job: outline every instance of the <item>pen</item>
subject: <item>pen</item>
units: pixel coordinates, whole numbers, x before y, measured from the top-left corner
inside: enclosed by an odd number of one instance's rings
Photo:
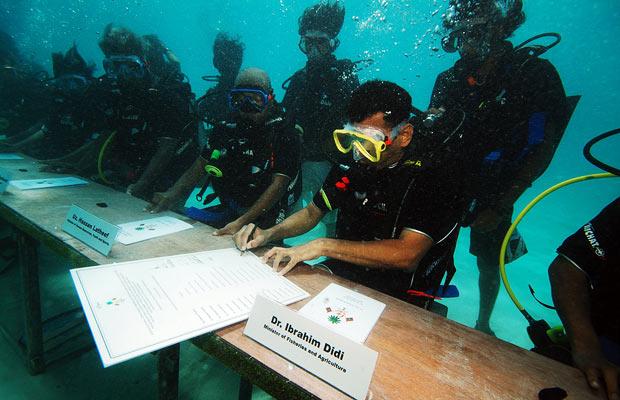
[[[243,256],[247,250],[247,245],[252,239],[255,232],[257,228],[257,225],[254,225],[249,235],[247,240],[245,249],[240,250],[240,255]]]

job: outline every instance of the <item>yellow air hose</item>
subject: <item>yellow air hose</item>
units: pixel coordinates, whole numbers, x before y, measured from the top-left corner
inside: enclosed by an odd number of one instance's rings
[[[593,174],[585,175],[566,180],[551,187],[541,193],[532,200],[519,214],[508,230],[503,240],[499,257],[499,262],[500,272],[503,284],[509,296],[515,305],[528,321],[532,321],[532,318],[518,300],[511,287],[507,277],[505,265],[505,254],[510,238],[517,226],[529,211],[539,202],[547,196],[559,189],[575,183],[581,182],[594,179],[609,178],[613,177],[617,178],[620,176],[610,173],[599,173]]]
[[[97,165],[98,169],[98,173],[101,180],[105,183],[111,185],[112,183],[106,179],[103,169],[103,160],[105,153],[106,148],[115,136],[117,131],[113,131],[103,144],[100,150],[98,157]]]

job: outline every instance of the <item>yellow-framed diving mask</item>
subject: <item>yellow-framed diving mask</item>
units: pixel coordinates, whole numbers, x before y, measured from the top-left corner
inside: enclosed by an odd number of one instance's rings
[[[380,161],[381,154],[392,142],[392,137],[396,136],[402,127],[402,123],[393,129],[389,137],[378,128],[361,126],[355,126],[348,124],[342,129],[333,130],[333,137],[337,148],[340,152],[345,154],[353,150],[353,157],[355,161],[359,161],[364,157],[370,161],[375,163]]]

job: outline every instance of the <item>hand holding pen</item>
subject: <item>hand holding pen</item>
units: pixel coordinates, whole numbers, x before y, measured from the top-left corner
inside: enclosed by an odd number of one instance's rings
[[[258,247],[265,242],[265,236],[262,230],[258,228],[255,224],[249,224],[243,226],[238,232],[233,235],[233,239],[237,248],[241,251],[242,256],[247,250]]]

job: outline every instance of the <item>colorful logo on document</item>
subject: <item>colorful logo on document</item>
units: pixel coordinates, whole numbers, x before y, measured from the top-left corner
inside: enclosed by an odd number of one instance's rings
[[[154,224],[147,224],[143,223],[138,226],[134,228],[137,231],[149,230],[152,231],[156,230],[156,225]]]
[[[337,308],[326,305],[325,310],[327,314],[327,321],[335,325],[339,324],[343,322],[353,322],[354,319],[348,312],[345,307]]]
[[[105,302],[105,305],[110,306],[119,306],[126,301],[125,300],[124,298],[115,298],[117,297],[110,299]]]

